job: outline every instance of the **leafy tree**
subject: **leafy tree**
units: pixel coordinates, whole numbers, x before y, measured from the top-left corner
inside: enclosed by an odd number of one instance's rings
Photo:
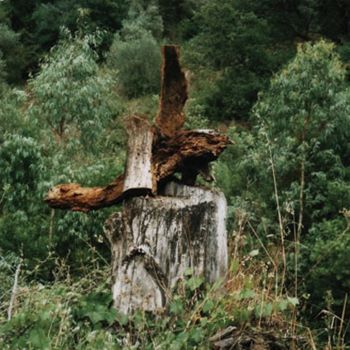
[[[237,9],[234,0],[223,3],[218,1],[207,2],[203,5],[195,18],[199,26],[199,34],[192,39],[190,49],[193,54],[189,53],[189,60],[196,64],[203,65],[220,72],[216,84],[212,84],[212,88],[207,93],[206,99],[207,113],[211,119],[247,119],[249,109],[255,101],[258,93],[266,84],[274,65],[269,53],[269,28],[266,22],[251,12],[243,12]]]
[[[187,26],[187,31],[189,28],[189,22],[192,18],[197,7],[203,1],[183,0],[159,0],[159,5],[160,13],[164,22],[165,35],[171,39],[174,40],[178,39],[179,35],[179,29],[182,29],[181,26]]]
[[[0,23],[0,49],[1,57],[4,62],[4,69],[6,80],[11,83],[19,83],[22,79],[22,71],[26,65],[25,61],[26,55],[24,48],[20,40],[20,35],[9,28],[11,27],[4,23]]]
[[[28,199],[35,195],[37,188],[37,182],[39,181],[41,169],[41,155],[40,148],[34,139],[17,135],[9,135],[1,145],[0,156],[0,168],[2,176],[1,182],[1,198],[3,199],[2,208],[10,208],[19,210],[26,206]]]
[[[107,63],[108,67],[115,71],[123,93],[128,97],[137,97],[152,93],[158,93],[160,85],[160,65],[161,61],[160,46],[155,37],[160,37],[163,27],[162,20],[159,15],[157,6],[151,4],[146,7],[138,1],[133,1],[130,7],[128,17],[123,23],[123,27],[120,33],[116,33],[114,39],[107,57]]]
[[[62,40],[56,47],[51,50],[50,54],[41,65],[41,70],[37,76],[30,81],[30,85],[33,95],[33,104],[30,111],[50,127],[55,136],[61,141],[68,131],[73,132],[78,132],[82,141],[89,145],[88,137],[93,137],[117,114],[119,106],[112,104],[113,99],[112,90],[113,81],[107,76],[99,72],[96,53],[91,46],[95,43],[96,36],[75,37],[67,33],[67,38]]]
[[[45,2],[38,5],[33,12],[32,18],[35,24],[33,32],[33,39],[39,46],[41,51],[48,51],[59,39],[60,28],[65,27],[74,32],[82,25],[87,33],[93,33],[97,30],[105,30],[106,34],[104,37],[104,41],[100,43],[105,51],[111,42],[111,33],[122,28],[122,20],[127,16],[127,0],[121,0],[117,1],[113,0],[81,0],[73,2],[65,0],[55,0],[57,1]]]
[[[37,126],[34,119],[25,118],[23,111],[23,107],[27,100],[26,94],[21,90],[13,88],[14,89],[9,88],[8,86],[4,85],[0,93],[0,142],[3,142],[7,134],[16,134],[21,135],[27,137],[33,137],[36,133]]]
[[[79,14],[78,11],[78,3],[71,4],[71,2],[63,1],[56,1],[54,2],[43,3],[37,6],[33,12],[32,17],[34,24],[33,39],[40,49],[41,52],[49,50],[52,46],[56,44],[59,39],[60,31],[60,27],[65,27],[71,30],[76,30],[77,20]]]
[[[140,38],[128,41],[124,41],[117,35],[114,40],[107,60],[108,66],[116,71],[118,75],[118,79],[123,93],[128,97],[138,97],[146,94],[159,92],[160,70],[160,64],[161,60],[160,53],[160,47],[150,33],[145,32]]]
[[[236,146],[224,156],[225,162],[218,165],[217,172],[218,182],[223,184],[236,212],[245,212],[251,223],[256,225],[258,234],[263,237],[269,234],[265,239],[281,244],[280,237],[285,245],[290,273],[308,277],[299,281],[303,287],[303,291],[310,294],[310,300],[317,312],[324,307],[323,298],[328,290],[332,291],[337,305],[341,304],[348,287],[349,271],[344,261],[345,251],[349,250],[348,240],[345,239],[346,222],[340,212],[350,203],[350,149],[349,145],[350,129],[349,107],[350,91],[346,83],[346,70],[342,64],[333,44],[323,41],[314,44],[310,43],[299,46],[297,56],[289,64],[272,79],[268,90],[260,95],[253,111],[257,125],[252,136],[245,131],[235,136],[237,139]],[[326,246],[335,248],[330,250],[325,251]]]
[[[143,37],[145,33],[150,33],[153,37],[157,39],[161,39],[163,31],[163,22],[161,17],[159,13],[159,9],[157,5],[152,1],[150,3],[142,0],[131,0],[127,18],[123,22],[123,26],[120,34],[121,34],[122,39],[127,40],[139,39]]]
[[[305,204],[305,221],[301,222],[306,229],[311,218],[318,219],[336,215],[342,206],[346,206],[346,202],[340,203],[333,207],[327,199],[327,189],[319,186],[328,186],[333,181],[343,181],[345,186],[348,174],[345,170],[349,163],[349,145],[347,141],[350,135],[350,126],[348,101],[350,92],[346,87],[345,78],[345,70],[336,54],[334,45],[321,41],[315,45],[307,44],[299,47],[297,57],[282,72],[272,80],[269,90],[262,95],[254,110],[255,115],[261,120],[269,138],[274,145],[277,155],[283,150],[285,156],[291,157],[294,161],[284,164],[282,172],[284,179],[298,181],[290,191],[289,195],[295,197],[292,192],[298,188],[299,195],[296,206],[302,211]],[[320,181],[322,176],[326,176],[326,181]],[[323,193],[323,198],[319,198],[319,193]],[[323,209],[316,210],[321,205]]]
[[[320,6],[325,1],[313,0],[296,0],[292,1],[274,0],[266,0],[262,1],[250,0],[238,0],[236,3],[236,8],[246,12],[253,12],[256,16],[265,20],[269,23],[271,32],[275,42],[280,42],[298,39],[299,40],[309,40],[319,33],[321,29],[320,24]]]
[[[42,229],[38,230],[35,225],[29,225],[28,222],[34,218],[38,221],[40,216],[37,213],[38,205],[33,203],[40,202],[40,197],[38,189],[38,185],[43,173],[43,167],[41,149],[37,142],[32,138],[14,134],[9,134],[2,143],[0,149],[0,171],[2,175],[0,182],[0,245],[5,252],[14,252],[18,255],[24,253],[26,257],[45,253],[45,236],[41,237]]]

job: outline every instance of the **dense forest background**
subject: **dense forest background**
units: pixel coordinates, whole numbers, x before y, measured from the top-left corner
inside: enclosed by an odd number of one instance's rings
[[[234,325],[243,329],[279,329],[298,349],[347,349],[350,341],[350,258],[350,85],[348,68],[350,63],[350,3],[345,0],[156,0],[152,1],[136,0],[2,0],[0,5],[0,344],[2,349],[107,349],[117,348],[206,349],[208,337],[224,326]],[[115,208],[84,214],[52,210],[42,201],[49,188],[58,183],[77,182],[87,186],[107,184],[123,170],[125,155],[124,117],[135,112],[153,118],[157,113],[160,82],[160,46],[167,43],[180,45],[183,66],[190,84],[190,98],[186,106],[187,126],[193,128],[216,128],[229,134],[234,142],[214,166],[215,186],[224,191],[229,204],[228,228],[231,256],[226,296],[222,298],[214,297],[199,280],[189,276],[184,288],[170,305],[169,316],[160,323],[140,314],[129,320],[109,308],[110,301],[108,275],[109,248],[103,236],[102,223]],[[19,290],[11,320],[7,321],[15,273],[20,265]],[[133,347],[121,341],[138,330]]]

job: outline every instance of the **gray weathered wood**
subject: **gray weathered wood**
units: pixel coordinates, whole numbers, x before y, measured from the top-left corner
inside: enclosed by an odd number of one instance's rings
[[[171,294],[171,290],[184,275],[187,268],[191,268],[194,274],[204,276],[207,282],[212,283],[225,276],[227,268],[227,241],[225,225],[226,211],[226,201],[223,193],[197,187],[191,187],[175,183],[166,184],[163,195],[154,198],[142,197],[133,198],[125,201],[123,210],[113,215],[106,223],[105,232],[111,244],[112,255],[113,297],[115,307],[124,313],[129,313],[136,309],[156,311],[164,307]]]
[[[126,128],[128,135],[128,154],[124,180],[123,193],[129,192],[127,193],[133,192],[133,194],[152,192],[153,181],[152,166],[152,153],[153,133],[152,128],[145,117],[133,116],[127,122]]]

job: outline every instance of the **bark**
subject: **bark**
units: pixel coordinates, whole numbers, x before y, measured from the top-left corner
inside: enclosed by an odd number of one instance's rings
[[[122,212],[115,213],[106,223],[105,232],[111,244],[112,258],[113,296],[115,308],[124,313],[129,313],[136,309],[155,311],[162,309],[171,297],[171,291],[184,276],[184,272],[190,267],[193,271],[194,275],[203,276],[207,282],[214,282],[225,275],[227,268],[227,241],[225,225],[226,211],[226,200],[222,193],[197,187],[191,187],[172,182],[166,185],[161,197],[140,197],[128,199],[125,203]]]
[[[50,189],[44,201],[52,208],[65,209],[75,211],[87,212],[91,210],[107,207],[119,203],[123,198],[123,192],[124,176],[122,175],[106,187],[100,187],[86,188],[76,183],[58,185]]]
[[[123,193],[137,195],[142,194],[152,193],[153,185],[152,158],[153,130],[146,118],[134,116],[127,121],[128,145],[128,154],[123,187]]]
[[[156,119],[156,124],[159,128],[162,134],[169,137],[173,135],[178,130],[182,128],[184,124],[185,118],[183,111],[184,106],[188,97],[187,92],[187,83],[184,72],[181,69],[179,59],[179,52],[178,47],[172,45],[162,47],[163,61],[161,75],[162,79],[161,84],[161,88],[159,112]]]
[[[183,172],[187,169],[193,168],[198,169],[205,168],[208,162],[215,160],[220,155],[230,142],[227,136],[206,130],[190,131],[185,130],[177,132],[172,138],[156,137],[153,147],[152,166],[154,192],[156,192],[159,184],[165,182],[176,172]],[[50,207],[84,212],[110,206],[119,203],[129,196],[124,191],[124,184],[125,176],[121,175],[113,182],[105,187],[84,188],[77,184],[65,184],[56,186],[50,190],[45,200]]]

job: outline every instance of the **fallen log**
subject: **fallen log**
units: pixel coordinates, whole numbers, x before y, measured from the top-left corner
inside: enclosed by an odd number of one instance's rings
[[[158,137],[153,146],[152,168],[154,183],[153,187],[155,194],[160,183],[164,182],[177,172],[183,172],[191,166],[196,169],[199,169],[217,158],[224,150],[230,142],[229,137],[207,130],[192,131],[184,130],[180,130],[173,137],[169,138]],[[88,188],[82,187],[78,184],[63,184],[56,186],[49,191],[45,200],[48,205],[53,208],[65,209],[85,212],[114,205],[119,203],[129,196],[128,191],[124,191],[124,186],[125,176],[121,175],[114,181],[110,184],[104,187],[98,187]],[[144,194],[148,194],[147,190]]]

